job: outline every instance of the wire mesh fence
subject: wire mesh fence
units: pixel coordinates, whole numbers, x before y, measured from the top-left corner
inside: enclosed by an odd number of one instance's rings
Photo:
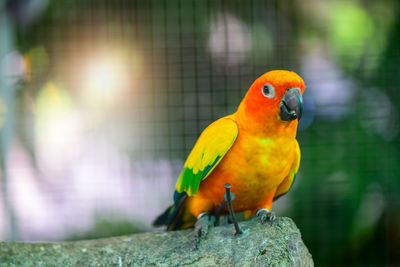
[[[234,112],[252,82],[263,73],[273,69],[293,70],[302,76],[306,84],[304,115],[299,126],[298,138],[302,152],[300,172],[291,191],[273,205],[279,215],[294,218],[317,265],[379,265],[399,263],[400,257],[397,246],[400,242],[399,122],[399,35],[398,5],[396,1],[263,1],[259,0],[241,1],[156,0],[146,1],[70,1],[31,1],[13,0],[0,7],[3,22],[1,27],[2,91],[2,178],[1,239],[52,240],[103,236],[149,230],[152,219],[172,202],[173,188],[184,161],[202,130],[213,121]]]

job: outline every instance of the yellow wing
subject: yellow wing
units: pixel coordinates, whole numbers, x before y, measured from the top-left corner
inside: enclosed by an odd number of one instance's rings
[[[278,187],[276,192],[275,195],[274,199],[276,199],[281,196],[288,192],[295,180],[295,178],[299,168],[301,155],[299,146],[297,141],[296,139],[295,158],[288,176],[286,177]]]
[[[206,178],[219,163],[235,141],[238,134],[238,128],[236,123],[231,116],[227,116],[216,121],[210,125],[203,131],[187,159],[176,185],[176,189],[179,193],[186,192],[189,196],[194,195],[197,193],[200,182]]]

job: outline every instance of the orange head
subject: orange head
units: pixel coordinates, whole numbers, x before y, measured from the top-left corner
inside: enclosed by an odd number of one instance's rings
[[[302,94],[305,88],[304,80],[294,72],[282,70],[274,70],[264,74],[255,81],[250,88],[241,103],[238,109],[238,116],[244,118],[246,117],[250,119],[245,119],[246,123],[263,125],[271,128],[272,125],[286,127],[284,126],[293,125],[297,126],[297,120],[301,118],[303,105]]]

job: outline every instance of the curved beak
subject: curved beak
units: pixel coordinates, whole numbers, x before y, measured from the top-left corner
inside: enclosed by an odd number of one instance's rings
[[[296,119],[300,119],[302,115],[303,105],[303,101],[301,93],[299,88],[290,88],[285,94],[282,99],[280,106],[280,116],[281,120],[286,121],[291,121]]]

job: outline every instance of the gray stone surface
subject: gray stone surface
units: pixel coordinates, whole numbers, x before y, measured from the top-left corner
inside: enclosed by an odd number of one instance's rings
[[[20,243],[0,242],[0,266],[183,266],[187,265],[200,266],[313,266],[312,256],[308,251],[301,238],[301,233],[290,218],[278,218],[273,225],[266,224],[262,225],[255,219],[239,223],[246,232],[240,236],[234,236],[234,227],[230,225],[212,228],[209,232],[207,238],[202,241],[198,250],[194,249],[193,242],[192,229],[182,231],[147,233],[102,239],[72,242],[44,243]]]

